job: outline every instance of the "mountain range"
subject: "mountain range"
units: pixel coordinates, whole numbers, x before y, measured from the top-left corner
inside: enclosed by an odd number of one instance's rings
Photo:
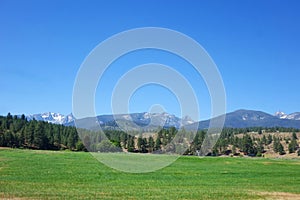
[[[293,117],[287,118],[283,118],[276,113],[273,115],[260,111],[248,110],[242,109],[233,112],[227,113],[225,119],[224,127],[233,128],[259,127],[277,127],[296,128],[300,128],[300,120],[297,114],[293,113],[287,116],[295,116]],[[188,129],[192,129],[198,125],[199,130],[200,129],[204,129],[209,127],[210,120],[204,120],[187,126]],[[217,117],[213,119],[218,121],[218,118],[221,119],[221,117]]]
[[[72,114],[66,115],[58,114],[60,113],[47,112],[47,113],[28,115],[26,116],[28,120],[32,120],[34,118],[37,120],[46,121],[50,123],[60,124],[68,126],[74,126],[76,121],[76,126],[82,128],[97,129],[100,123],[101,128],[110,129],[115,129],[119,126],[130,128],[135,130],[139,127],[144,127],[147,129],[154,129],[158,127],[169,127],[173,126],[177,128],[185,127],[187,129],[193,129],[198,126],[199,129],[204,129],[209,127],[210,120],[205,120],[198,122],[193,121],[192,119],[188,117],[180,118],[172,114],[166,113],[147,113],[149,112],[127,114],[109,115],[100,115],[95,118],[93,117],[80,119],[76,119]],[[292,114],[286,114],[282,112],[277,112],[273,115],[260,111],[248,110],[243,109],[232,112],[226,114],[224,127],[240,128],[251,127],[283,127],[300,128],[300,112],[290,113]],[[221,119],[221,116],[214,118],[216,120]]]
[[[26,115],[26,117],[28,120],[32,120],[34,119],[40,121],[45,121],[50,123],[66,125],[66,124],[70,123],[75,120],[74,116],[71,114],[67,115],[63,115],[59,113],[49,112],[44,113],[38,114]]]

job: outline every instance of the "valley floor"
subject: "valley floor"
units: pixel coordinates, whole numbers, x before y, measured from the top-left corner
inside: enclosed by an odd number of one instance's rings
[[[0,199],[142,199],[256,199],[300,199],[300,159],[284,159],[250,158],[210,157],[200,158],[193,156],[185,156],[181,157],[168,167],[149,173],[126,173],[117,171],[106,166],[97,161],[90,153],[80,152],[52,151],[23,150],[15,149],[0,149]]]

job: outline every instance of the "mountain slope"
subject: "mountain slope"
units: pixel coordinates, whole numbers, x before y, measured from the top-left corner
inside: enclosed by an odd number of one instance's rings
[[[300,112],[295,112],[290,114],[286,114],[283,112],[278,111],[278,112],[275,113],[275,116],[281,119],[285,119],[296,120],[300,120]]]
[[[110,115],[103,115],[97,116],[97,118],[93,117],[75,120],[77,121],[69,123],[65,125],[75,125],[75,122],[77,127],[91,129],[98,129],[100,124],[102,128],[109,129],[113,129],[118,127],[116,126],[121,126],[120,128],[126,129],[137,130],[145,128],[146,129],[155,129],[158,127],[171,127],[173,126],[177,128],[194,123],[196,123],[188,117],[185,117],[182,119],[171,114],[165,113],[152,113],[145,112],[141,113],[124,114]]]
[[[276,116],[271,115],[267,113],[259,111],[247,110],[239,110],[226,114],[225,120],[224,127],[238,128],[255,127],[274,127],[278,126],[279,127],[296,128],[300,128],[300,121],[296,120],[288,119],[282,119]],[[186,126],[187,129],[194,129],[198,126],[199,129],[205,129],[209,127],[209,124],[210,120],[205,120],[194,124]],[[220,117],[215,117],[217,118],[213,118],[216,120],[220,119]]]

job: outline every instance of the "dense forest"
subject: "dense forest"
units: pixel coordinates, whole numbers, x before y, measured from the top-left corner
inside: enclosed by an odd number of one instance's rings
[[[21,117],[13,116],[9,113],[6,117],[0,116],[0,146],[5,147],[21,148],[38,149],[58,150],[61,149],[75,149],[76,145],[79,141],[78,135],[75,127],[68,127],[35,120],[28,121],[25,117],[25,115],[21,115]]]
[[[189,155],[197,155],[199,152],[207,134],[207,130],[201,130],[193,132],[182,129],[178,130],[174,127],[159,129],[159,131],[150,133],[128,133],[118,130],[93,131],[82,129],[76,129],[76,127],[53,124],[41,121],[33,120],[28,121],[24,115],[20,116],[12,116],[9,112],[6,117],[0,116],[0,147],[22,148],[48,150],[62,150],[67,149],[77,151],[108,152],[118,152],[155,153],[168,152]],[[300,156],[299,144],[299,140],[296,133],[299,129],[276,127],[272,128],[254,127],[252,128],[224,128],[214,147],[206,155],[216,156],[221,155],[236,155],[263,156],[265,152],[270,150],[279,155],[297,152]],[[286,135],[273,133],[289,133]]]

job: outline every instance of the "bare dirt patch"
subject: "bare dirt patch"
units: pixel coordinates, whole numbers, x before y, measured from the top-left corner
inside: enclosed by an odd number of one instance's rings
[[[29,200],[29,198],[24,198],[12,197],[8,197],[6,198],[0,198],[0,200]]]
[[[258,192],[258,194],[263,196],[265,199],[270,200],[300,200],[300,194],[289,193],[285,192]]]
[[[6,150],[8,149],[11,150],[13,148],[7,147],[0,147],[0,151],[1,149]]]
[[[0,193],[0,200],[28,200],[31,198],[23,198],[11,196],[7,196],[3,194],[5,193]]]

